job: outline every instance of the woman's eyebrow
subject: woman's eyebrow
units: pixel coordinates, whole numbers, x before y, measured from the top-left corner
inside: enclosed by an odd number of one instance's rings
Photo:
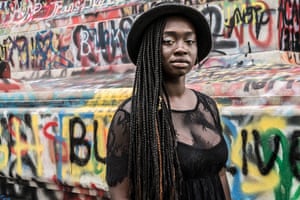
[[[176,31],[167,31],[169,30],[165,31],[162,33],[165,35],[176,35],[179,33]],[[184,32],[184,35],[188,36],[192,35],[196,35],[195,32],[191,31],[188,31]]]

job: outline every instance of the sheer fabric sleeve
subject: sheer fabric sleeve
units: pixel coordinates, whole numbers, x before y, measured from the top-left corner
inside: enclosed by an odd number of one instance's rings
[[[205,101],[207,104],[209,110],[212,114],[214,121],[215,124],[219,134],[222,134],[223,131],[222,128],[220,117],[219,111],[216,103],[214,99],[202,93],[200,93],[202,97],[199,98],[205,99]]]
[[[130,118],[129,114],[125,109],[119,108],[115,113],[110,126],[108,134],[107,145],[106,169],[106,178],[107,184],[111,187],[116,185],[124,180],[124,178],[128,176],[128,166],[129,144],[129,128]]]

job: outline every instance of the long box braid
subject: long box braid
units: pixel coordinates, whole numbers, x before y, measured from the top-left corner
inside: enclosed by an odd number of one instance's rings
[[[181,173],[180,166],[176,150],[176,136],[173,124],[171,118],[170,107],[168,97],[166,101],[161,97],[166,93],[163,84],[163,79],[162,54],[161,47],[163,30],[165,26],[165,20],[158,20],[150,26],[145,31],[144,37],[140,48],[137,62],[136,75],[133,87],[132,110],[130,128],[131,126],[130,138],[129,171],[131,194],[131,199],[142,200],[154,200],[177,199],[180,194],[180,183],[182,178]]]

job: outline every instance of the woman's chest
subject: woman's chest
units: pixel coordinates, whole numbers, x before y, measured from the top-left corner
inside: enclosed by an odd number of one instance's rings
[[[177,150],[178,156],[180,163],[182,172],[184,177],[202,177],[214,174],[217,174],[220,170],[225,164],[227,160],[228,153],[226,144],[224,140],[221,140],[219,144],[209,149],[202,149],[179,142],[178,141]]]

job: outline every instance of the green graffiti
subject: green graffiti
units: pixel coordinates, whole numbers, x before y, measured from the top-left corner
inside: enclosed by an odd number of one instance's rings
[[[290,145],[289,142],[286,137],[279,129],[275,128],[270,128],[266,130],[265,134],[261,134],[261,143],[263,147],[269,147],[269,139],[274,137],[275,136],[280,137],[280,143],[282,148],[280,152],[281,152],[281,156],[277,155],[276,161],[278,169],[280,180],[279,185],[274,189],[275,199],[278,200],[285,200],[290,199],[293,179],[293,175],[290,169],[289,154]],[[268,148],[262,148],[264,156],[264,157],[269,158],[272,153],[272,149]]]

